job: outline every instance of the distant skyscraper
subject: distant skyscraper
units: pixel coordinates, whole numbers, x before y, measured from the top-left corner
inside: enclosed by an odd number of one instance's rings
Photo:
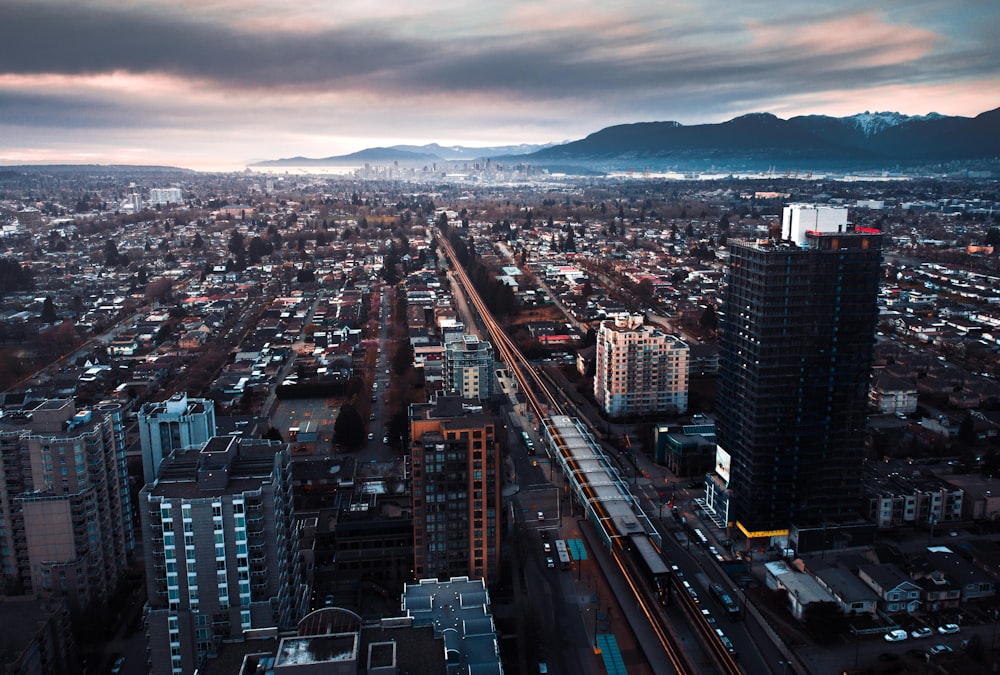
[[[460,392],[464,398],[488,401],[491,395],[495,366],[491,343],[479,340],[475,335],[466,334],[447,341],[445,347],[445,387]]]
[[[216,433],[214,402],[210,399],[190,398],[184,393],[177,393],[166,401],[147,403],[141,407],[138,416],[144,483],[151,483],[155,478],[158,468],[164,457],[168,456],[172,450],[201,446]]]
[[[643,316],[623,314],[613,319],[602,322],[597,334],[594,386],[595,399],[611,418],[620,418],[635,415],[682,413],[687,410],[689,357],[689,346],[679,337],[665,333],[657,327],[643,324]]]
[[[125,200],[124,205],[127,209],[137,212],[142,210],[143,205],[141,193],[139,187],[134,183],[129,184],[129,191]]]
[[[496,444],[494,421],[476,399],[463,399],[460,395],[439,393],[429,403],[412,405],[410,411],[414,544],[414,574],[417,579],[446,579],[457,576],[466,576],[491,582],[497,578],[499,571],[500,532],[499,527],[500,492],[499,449]]]
[[[783,233],[794,240],[729,241],[730,261],[722,298],[720,324],[720,373],[717,428],[720,474],[729,483],[728,521],[736,520],[743,533],[787,530],[791,525],[849,521],[859,515],[868,383],[878,311],[876,302],[881,262],[881,235],[875,231],[847,232],[845,208],[838,217],[813,218],[811,225],[799,227],[791,215],[803,207],[786,211]]]
[[[116,403],[77,411],[72,399],[52,399],[23,410],[5,413],[0,420],[0,496],[0,563],[6,595],[34,594],[40,597],[63,597],[74,614],[85,611],[92,603],[107,603],[125,573],[128,555],[134,545],[121,421],[121,408]]]
[[[192,673],[204,657],[213,657],[220,641],[241,639],[251,629],[292,629],[305,611],[309,593],[304,584],[293,517],[290,456],[287,444],[273,441],[241,439],[228,436],[211,438],[202,448],[176,452],[162,462],[156,482],[145,486],[139,494],[148,594],[148,622],[151,674]]]

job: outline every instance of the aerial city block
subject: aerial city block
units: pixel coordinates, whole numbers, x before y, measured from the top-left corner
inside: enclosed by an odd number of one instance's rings
[[[996,661],[998,494],[1000,326],[996,179],[981,166],[952,173],[662,175],[644,171],[582,176],[498,160],[445,168],[371,164],[335,174],[270,168],[218,174],[157,167],[21,166],[0,175],[3,283],[0,547],[4,586],[0,611],[8,672],[283,673],[310,664],[320,672],[499,673],[679,673],[988,672]]]

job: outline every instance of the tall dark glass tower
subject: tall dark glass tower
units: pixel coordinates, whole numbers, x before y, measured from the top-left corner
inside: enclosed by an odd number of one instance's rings
[[[881,261],[881,235],[876,231],[845,231],[802,230],[797,240],[730,241],[731,258],[721,304],[720,371],[717,435],[720,448],[731,457],[729,480],[729,515],[746,534],[787,530],[792,525],[846,522],[859,516],[868,382],[877,317],[877,298]]]

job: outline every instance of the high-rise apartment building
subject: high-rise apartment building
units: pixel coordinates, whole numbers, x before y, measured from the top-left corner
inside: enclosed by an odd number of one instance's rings
[[[77,411],[73,399],[52,399],[21,410],[4,413],[0,420],[0,562],[5,594],[64,598],[71,612],[78,615],[94,603],[107,603],[126,571],[127,557],[134,546],[120,405],[108,404]]]
[[[657,327],[643,324],[643,316],[622,314],[611,320],[602,322],[597,333],[594,391],[596,401],[611,418],[686,412],[688,403],[689,346],[679,337],[665,333]]]
[[[492,393],[495,366],[491,342],[479,340],[476,335],[464,334],[450,339],[445,343],[444,379],[446,388],[457,391],[465,398],[488,401]]]
[[[189,398],[186,393],[176,393],[166,401],[145,403],[141,408],[138,416],[144,483],[151,483],[155,479],[160,462],[174,450],[201,446],[216,433],[214,403],[211,399]]]
[[[868,384],[878,311],[876,300],[880,276],[881,236],[876,230],[848,231],[845,208],[840,219],[812,220],[819,229],[795,228],[786,209],[782,240],[729,241],[730,257],[726,285],[722,294],[720,325],[720,371],[717,424],[720,475],[728,484],[728,522],[734,522],[746,534],[786,531],[792,525],[844,522],[857,518],[861,509],[861,485]]]
[[[417,579],[465,576],[490,582],[496,579],[499,571],[500,535],[499,523],[500,493],[499,449],[496,442],[494,421],[476,399],[464,399],[460,394],[439,392],[430,403],[413,404],[410,409],[411,464],[414,540],[414,575]]]
[[[309,593],[304,583],[293,516],[290,454],[286,443],[226,436],[210,438],[200,449],[179,450],[163,460],[156,481],[143,487],[139,497],[147,576],[150,673],[192,673],[204,657],[213,657],[221,640],[243,639],[245,632],[257,629],[292,629],[305,612]]]
[[[150,188],[149,202],[153,206],[172,204],[176,205],[182,203],[182,192],[180,188]]]

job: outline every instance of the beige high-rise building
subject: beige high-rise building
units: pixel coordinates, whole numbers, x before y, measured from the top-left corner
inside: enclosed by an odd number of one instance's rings
[[[0,564],[6,594],[32,594],[42,597],[63,597],[73,614],[84,611],[93,603],[106,603],[126,571],[127,556],[134,545],[121,420],[121,408],[116,404],[105,404],[93,409],[77,410],[72,399],[52,399],[17,411],[4,413],[0,420]]]
[[[664,332],[657,327],[643,324],[643,316],[623,314],[601,323],[597,335],[594,387],[595,399],[612,419],[636,416],[663,414],[678,414],[686,412],[688,403],[689,347],[681,338]]]

